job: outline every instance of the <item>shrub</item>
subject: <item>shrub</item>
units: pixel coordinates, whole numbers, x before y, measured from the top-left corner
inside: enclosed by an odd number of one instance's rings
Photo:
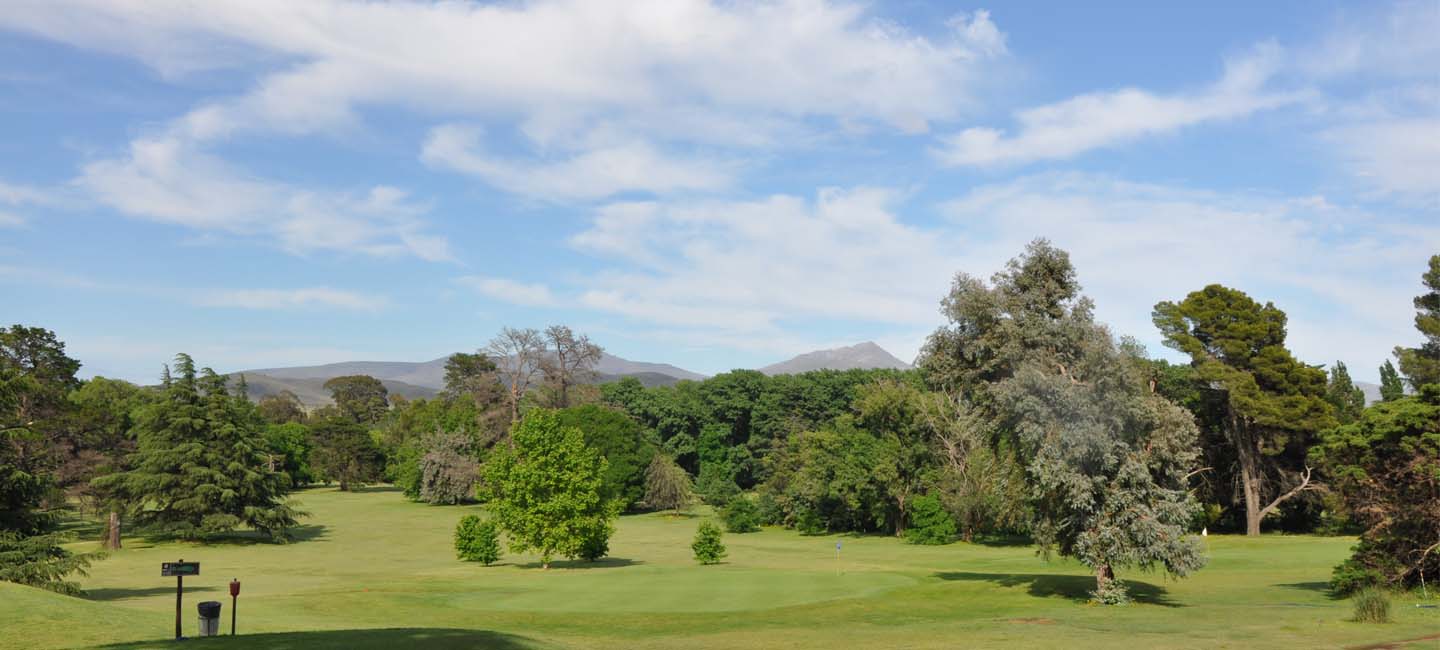
[[[1365,564],[1353,557],[1348,558],[1334,569],[1331,581],[1331,588],[1337,593],[1343,595],[1352,595],[1385,582],[1381,571]]]
[[[488,566],[497,561],[501,555],[498,526],[491,520],[483,520],[475,515],[467,515],[460,520],[455,533],[455,546],[458,558],[468,561],[478,561]]]
[[[1385,591],[1377,588],[1366,588],[1355,595],[1352,600],[1354,611],[1354,622],[1385,623],[1389,621],[1390,603],[1389,598]]]
[[[614,531],[614,526],[607,520],[594,520],[589,523],[589,530],[585,532],[579,553],[580,558],[590,562],[594,562],[608,555],[608,540]]]
[[[727,532],[734,533],[744,533],[755,532],[759,530],[760,518],[759,510],[753,502],[744,495],[737,495],[721,510],[721,517],[724,522]]]
[[[703,463],[700,469],[699,475],[695,485],[695,492],[699,494],[704,503],[714,506],[721,506],[727,503],[734,497],[739,494],[740,490],[733,479],[731,469],[728,463]]]
[[[925,495],[916,498],[911,502],[909,516],[912,524],[905,530],[905,540],[913,544],[934,545],[948,544],[953,541],[956,535],[955,521],[941,503],[938,497],[931,495]]]
[[[803,508],[796,514],[795,521],[795,528],[803,535],[822,535],[829,531],[824,520],[817,512],[809,508]]]
[[[781,525],[785,523],[785,510],[770,492],[766,491],[761,493],[757,500],[757,512],[760,523],[764,525]]]
[[[713,523],[707,521],[700,524],[693,542],[692,547],[696,561],[703,565],[709,565],[718,564],[727,553],[722,541],[722,530]]]

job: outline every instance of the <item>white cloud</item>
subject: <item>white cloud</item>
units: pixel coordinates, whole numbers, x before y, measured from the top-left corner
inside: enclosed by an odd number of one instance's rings
[[[597,209],[588,227],[571,237],[572,246],[603,261],[604,267],[563,287],[591,311],[616,316],[650,340],[782,354],[874,337],[903,358],[913,355],[928,330],[942,323],[937,307],[956,271],[988,277],[1034,238],[1044,235],[1071,253],[1087,293],[1097,300],[1099,316],[1122,334],[1136,335],[1157,353],[1164,353],[1149,317],[1153,306],[1216,282],[1236,287],[1288,311],[1292,348],[1308,363],[1346,362],[1358,376],[1370,378],[1393,346],[1413,340],[1411,303],[1426,258],[1440,248],[1440,224],[1394,217],[1385,219],[1315,196],[1293,197],[1243,193],[1219,193],[1174,186],[1130,183],[1091,174],[1046,174],[978,187],[943,206],[946,222],[924,226],[901,219],[899,195],[877,188],[826,189],[811,199],[782,195],[751,201],[659,201],[614,203]]]
[[[204,130],[219,132],[260,122],[268,128],[308,129],[348,119],[355,105],[387,103],[474,114],[544,115],[560,107],[573,114],[592,114],[610,109],[712,106],[733,110],[874,120],[909,129],[924,128],[926,121],[951,119],[971,95],[982,59],[1004,52],[1004,38],[984,10],[955,17],[943,37],[931,40],[869,15],[861,4],[815,0],[722,3],[703,0],[553,0],[513,4],[449,3],[370,3],[323,0],[302,3],[268,0],[193,3],[138,0],[46,0],[10,4],[0,24],[81,46],[133,57],[174,75],[202,69],[283,63],[243,99],[207,107]]]
[[[514,128],[534,155],[498,157],[482,153],[455,131],[437,130],[424,154],[430,163],[467,172],[509,192],[580,200],[629,191],[658,193],[724,187],[736,169],[703,154],[688,161],[680,152],[697,143],[744,150],[807,137],[812,120],[821,128],[872,123],[915,133],[956,118],[973,105],[994,61],[1005,52],[1005,38],[984,10],[955,16],[938,36],[925,37],[871,15],[863,4],[820,0],[716,2],[708,0],[549,0],[521,3],[381,3],[322,0],[299,3],[274,0],[157,3],[143,0],[50,0],[13,3],[0,16],[0,26],[137,59],[175,79],[199,70],[224,68],[256,76],[252,91],[238,97],[206,102],[174,122],[167,135],[193,150],[246,132],[343,134],[360,126],[362,108],[383,107]]]
[[[199,229],[274,240],[282,249],[295,253],[329,250],[384,256],[410,255],[435,262],[452,259],[445,239],[424,232],[423,206],[408,201],[403,190],[378,185],[360,194],[300,188],[267,179],[254,178],[213,156],[196,150],[192,143],[171,134],[133,140],[128,157],[96,161],[86,165],[76,183],[98,201],[130,216]]]
[[[539,283],[525,283],[503,278],[476,276],[462,276],[457,282],[472,289],[485,296],[506,302],[525,306],[544,307],[556,306],[558,302],[547,286]]]
[[[14,208],[33,206],[52,206],[61,205],[67,202],[57,192],[26,185],[20,185],[0,181],[0,206],[7,206]],[[28,223],[28,219],[21,214],[7,210],[0,210],[0,228],[22,228]]]
[[[294,289],[221,289],[199,292],[193,298],[194,303],[205,306],[265,310],[277,310],[314,307],[364,311],[374,311],[385,307],[388,302],[384,297],[325,287],[311,287]]]
[[[0,228],[18,228],[22,227],[27,223],[25,219],[18,215],[4,211],[0,211]]]
[[[1090,150],[1126,143],[1141,137],[1162,134],[1203,123],[1237,118],[1299,101],[1305,93],[1268,91],[1265,87],[1277,68],[1281,54],[1276,46],[1266,45],[1243,57],[1227,61],[1222,78],[1198,92],[1161,95],[1135,88],[1079,95],[1057,103],[1025,109],[1015,114],[1017,128],[1014,136],[990,127],[972,127],[942,138],[933,153],[944,165],[980,167],[1026,163],[1041,160],[1069,158]]]
[[[668,157],[643,141],[620,142],[597,146],[555,161],[517,161],[488,156],[481,148],[482,131],[478,128],[451,124],[432,129],[423,149],[422,158],[427,164],[472,175],[509,192],[545,199],[595,199],[626,191],[642,191],[659,194],[685,190],[716,190],[728,185],[729,175],[722,165],[702,161]]]
[[[1434,207],[1440,199],[1440,110],[1435,116],[1427,118],[1397,118],[1338,127],[1327,132],[1326,137],[1337,146],[1350,171],[1364,183],[1380,193],[1419,197]]]
[[[1290,314],[1291,347],[1308,363],[1326,363],[1343,359],[1359,376],[1372,377],[1393,346],[1413,340],[1411,298],[1419,291],[1418,278],[1428,256],[1440,249],[1440,224],[1387,219],[1332,204],[1322,197],[1282,197],[1208,192],[1168,186],[1127,183],[1095,175],[1060,174],[1029,177],[976,189],[945,207],[956,226],[979,235],[976,247],[993,259],[999,249],[1015,255],[1028,239],[1043,235],[1070,252],[1086,292],[1096,298],[1098,315],[1122,333],[1135,335],[1159,348],[1149,312],[1157,301],[1179,299],[1211,282],[1244,289],[1259,301],[1271,300]],[[967,271],[988,271],[998,268],[993,262]]]
[[[949,254],[948,237],[903,223],[893,211],[898,196],[881,188],[822,189],[812,201],[784,194],[754,201],[643,202],[610,204],[598,210],[590,227],[571,238],[576,249],[615,261],[614,267],[587,280],[580,300],[588,307],[648,323],[712,331],[710,335],[772,336],[797,322],[839,319],[911,326],[935,322],[936,304],[958,260]]]

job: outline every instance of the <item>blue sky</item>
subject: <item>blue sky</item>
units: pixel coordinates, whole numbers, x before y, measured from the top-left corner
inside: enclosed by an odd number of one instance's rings
[[[1289,312],[1291,347],[1308,363],[1342,361],[1370,381],[1393,345],[1413,343],[1410,302],[1426,259],[1440,250],[1440,3],[1124,3],[716,2],[689,0],[471,3],[20,1],[0,13],[0,282],[8,320],[55,329],[89,373],[149,382],[175,351],[221,370],[353,360],[422,360],[481,346],[501,327],[568,323],[624,358],[668,362],[706,373],[761,365],[809,350],[873,339],[908,361],[940,320],[937,305],[956,271],[987,276],[1039,235],[1069,250],[1101,318],[1162,354],[1148,311],[1213,281],[1238,287]]]

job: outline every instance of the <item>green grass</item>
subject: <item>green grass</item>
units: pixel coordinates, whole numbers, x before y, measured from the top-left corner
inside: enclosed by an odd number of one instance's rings
[[[460,517],[479,508],[414,505],[389,488],[348,494],[322,488],[299,493],[304,508],[312,513],[300,541],[284,546],[239,541],[206,546],[126,538],[125,548],[95,566],[83,584],[88,598],[71,598],[0,583],[0,648],[170,648],[175,580],[159,577],[159,563],[181,559],[202,562],[202,576],[187,579],[183,622],[188,635],[195,630],[195,602],[212,599],[224,602],[223,629],[228,633],[230,578],[240,577],[239,637],[189,642],[208,648],[635,648],[926,648],[977,647],[1080,648],[1348,647],[1397,642],[1393,647],[1436,648],[1440,640],[1423,638],[1440,632],[1440,610],[1415,609],[1410,598],[1397,598],[1391,624],[1354,624],[1349,602],[1330,598],[1324,582],[1354,539],[1293,536],[1209,537],[1211,565],[1187,580],[1169,581],[1159,575],[1121,574],[1132,586],[1137,603],[1114,609],[1084,603],[1093,581],[1084,567],[1068,561],[1043,561],[1027,546],[912,546],[887,537],[806,537],[779,529],[724,537],[729,553],[723,565],[704,567],[694,564],[689,546],[699,519],[651,515],[623,517],[611,545],[613,557],[597,564],[563,562],[542,571],[534,558],[508,555],[492,568],[456,561],[451,546],[452,529]],[[844,542],[841,560],[834,559],[836,539]]]

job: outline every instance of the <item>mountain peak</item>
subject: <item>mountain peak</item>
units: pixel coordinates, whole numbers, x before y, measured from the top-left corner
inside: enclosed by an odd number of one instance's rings
[[[839,370],[884,368],[895,369],[907,369],[911,366],[897,358],[872,341],[865,341],[853,345],[814,351],[798,355],[792,359],[760,368],[759,371],[767,375],[794,374],[823,369]]]

